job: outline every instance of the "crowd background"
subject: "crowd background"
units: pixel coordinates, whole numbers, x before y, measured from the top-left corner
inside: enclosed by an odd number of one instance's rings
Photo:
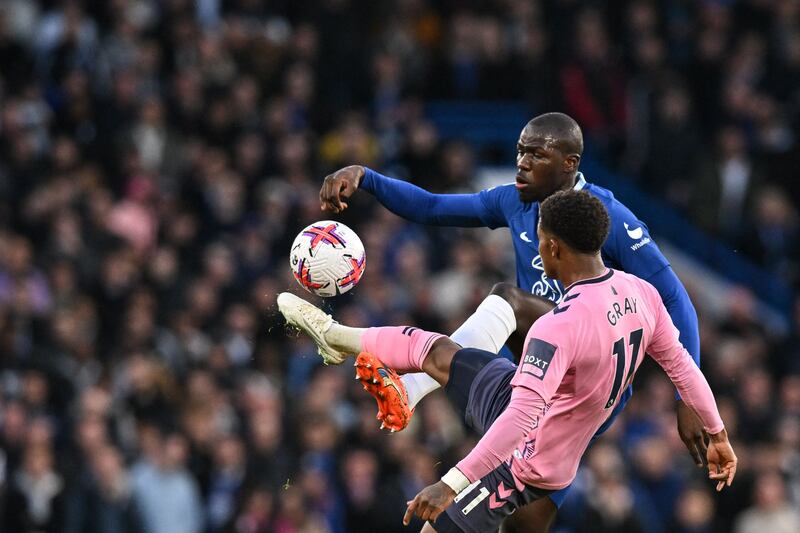
[[[348,163],[368,164],[436,191],[474,191],[476,169],[485,164],[514,165],[495,150],[443,137],[424,112],[427,101],[521,101],[534,112],[563,109],[579,121],[602,163],[673,206],[700,227],[797,289],[800,142],[800,0],[696,1],[362,0],[4,0],[0,5],[0,530],[12,533],[399,532],[406,500],[439,476],[474,444],[439,394],[425,399],[408,430],[389,436],[379,431],[373,402],[352,378],[352,368],[322,367],[310,341],[288,334],[275,312],[274,296],[294,285],[287,263],[288,248],[298,229],[319,218],[318,189],[325,174]],[[742,465],[734,486],[718,495],[691,461],[675,431],[673,388],[651,365],[637,379],[637,394],[609,433],[589,451],[555,529],[562,532],[800,532],[800,298],[788,336],[775,339],[757,313],[756,294],[737,287],[723,316],[711,316],[699,298],[703,364]],[[352,325],[410,324],[445,332],[453,331],[497,281],[513,279],[512,253],[504,231],[431,229],[403,222],[362,192],[341,219],[359,232],[369,254],[366,276],[353,292],[330,303],[342,321]]]

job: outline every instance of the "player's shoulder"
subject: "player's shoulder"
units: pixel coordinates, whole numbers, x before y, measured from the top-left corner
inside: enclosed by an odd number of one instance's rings
[[[591,301],[591,296],[580,290],[568,292],[554,308],[534,322],[530,335],[535,338],[539,338],[568,351],[572,351],[583,343],[586,337],[592,330],[594,321]]]
[[[539,332],[556,331],[560,328],[564,327],[574,319],[575,313],[574,303],[570,301],[565,303],[562,298],[561,302],[548,312],[535,321],[532,327],[534,332],[539,331]]]
[[[554,321],[558,320],[572,322],[594,314],[598,306],[617,299],[621,289],[631,287],[638,292],[655,290],[649,283],[635,276],[620,270],[609,268],[606,273],[601,276],[577,282],[571,285],[567,290],[559,303],[551,312]]]
[[[620,219],[636,218],[630,209],[615,197],[612,191],[595,184],[587,184],[586,191],[601,200],[606,208],[612,221]]]
[[[633,287],[638,292],[646,297],[655,298],[660,301],[661,298],[657,290],[650,282],[635,275],[622,271],[615,271],[615,275],[617,275],[619,280]]]
[[[612,191],[594,183],[587,182],[583,187],[585,191],[601,200],[604,204],[608,205],[616,201],[616,199]]]
[[[576,320],[580,320],[591,307],[591,296],[587,296],[579,287],[575,287],[567,292],[553,309],[541,317],[536,323],[542,322],[541,327],[546,328],[554,328],[574,324]]]

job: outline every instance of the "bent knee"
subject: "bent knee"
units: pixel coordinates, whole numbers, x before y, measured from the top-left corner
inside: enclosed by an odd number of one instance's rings
[[[461,346],[456,343],[448,337],[444,336],[435,340],[425,359],[426,373],[434,370],[445,375],[449,373],[450,366],[455,353],[461,349]]]
[[[492,287],[490,294],[499,296],[513,306],[520,295],[519,293],[526,294],[514,284],[507,282],[499,282]]]
[[[510,305],[516,316],[518,321],[528,325],[523,331],[526,332],[532,321],[549,312],[555,305],[551,300],[525,291],[513,284],[508,282],[501,282],[494,285],[490,293],[501,297]]]

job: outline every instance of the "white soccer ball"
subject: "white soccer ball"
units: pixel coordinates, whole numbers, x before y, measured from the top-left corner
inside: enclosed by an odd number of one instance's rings
[[[296,281],[308,291],[323,297],[329,297],[347,292],[357,284],[363,274],[366,263],[365,249],[358,235],[351,229],[340,222],[324,220],[310,224],[299,233],[293,242],[290,253],[290,266]]]

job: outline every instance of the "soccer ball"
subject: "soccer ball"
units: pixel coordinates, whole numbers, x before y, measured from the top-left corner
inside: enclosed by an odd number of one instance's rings
[[[302,230],[294,240],[290,253],[290,266],[294,276],[300,285],[310,292],[323,297],[329,297],[347,292],[357,284],[363,274],[366,263],[365,249],[358,235],[347,226],[339,222],[324,220],[313,223]]]

